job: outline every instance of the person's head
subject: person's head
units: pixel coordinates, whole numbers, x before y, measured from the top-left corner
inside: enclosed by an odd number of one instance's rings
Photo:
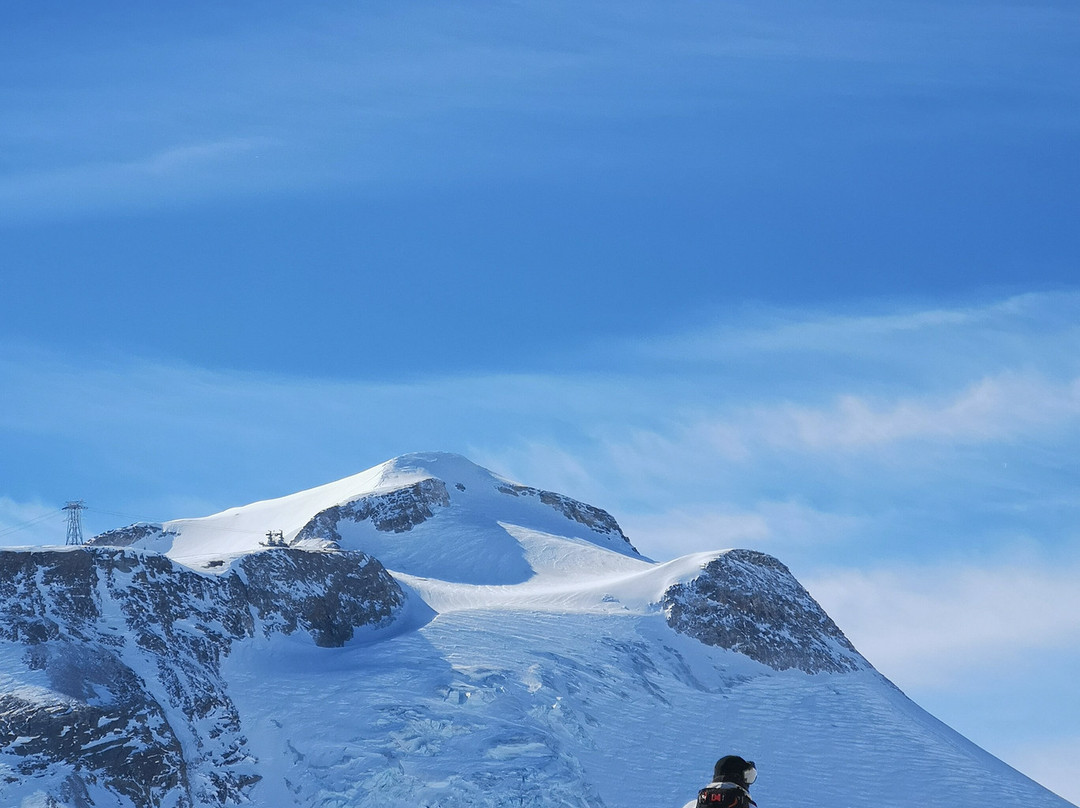
[[[732,782],[747,789],[756,779],[757,774],[755,765],[752,761],[748,761],[741,757],[732,755],[720,758],[714,765],[713,782]]]

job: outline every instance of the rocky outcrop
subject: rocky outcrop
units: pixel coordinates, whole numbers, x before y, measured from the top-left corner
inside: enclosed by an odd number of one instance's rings
[[[162,525],[153,523],[137,523],[125,527],[109,530],[95,536],[85,543],[90,546],[106,546],[125,547],[147,540],[158,540],[175,536],[175,532],[165,531]]]
[[[841,631],[781,562],[765,553],[747,550],[731,550],[713,560],[693,580],[670,587],[663,596],[662,603],[668,623],[673,629],[709,645],[732,649],[777,670],[797,669],[810,673],[852,671],[870,667]]]
[[[315,538],[339,542],[341,538],[338,527],[341,522],[358,522],[368,521],[380,532],[404,533],[434,516],[434,508],[450,506],[450,498],[444,482],[435,478],[428,478],[409,486],[383,493],[371,494],[342,505],[337,505],[320,512],[301,528],[296,537],[297,541]]]
[[[596,533],[621,539],[635,554],[639,554],[622,531],[620,526],[611,514],[604,510],[578,501],[564,495],[518,484],[504,483],[497,487],[501,493],[517,497],[534,497],[544,504],[552,508],[570,520],[580,523]]]
[[[253,611],[264,634],[276,632],[287,634],[300,630],[309,633],[319,647],[339,647],[352,638],[356,627],[385,624],[404,603],[404,595],[395,580],[389,576],[379,561],[362,553],[308,552],[285,550],[246,555],[239,563],[239,570],[245,582],[243,600]]]
[[[7,780],[35,776],[67,793],[66,803],[93,805],[92,793],[136,806],[213,806],[240,803],[258,777],[239,718],[220,673],[220,665],[235,641],[259,634],[308,632],[318,646],[341,646],[358,627],[389,624],[405,600],[401,589],[376,560],[361,553],[317,553],[279,548],[246,556],[221,577],[195,572],[160,555],[108,547],[0,552],[0,641],[9,644],[0,673],[6,685],[0,697],[0,805]]]

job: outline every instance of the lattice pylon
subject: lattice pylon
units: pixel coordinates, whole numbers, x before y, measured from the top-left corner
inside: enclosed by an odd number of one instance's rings
[[[73,501],[67,503],[62,510],[68,511],[67,524],[67,545],[80,545],[84,544],[81,521],[81,511],[87,507],[83,501]]]

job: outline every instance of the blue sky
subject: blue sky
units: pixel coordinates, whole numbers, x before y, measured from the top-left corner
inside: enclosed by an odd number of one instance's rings
[[[1080,201],[1080,11],[1071,2],[543,3],[190,4],[171,9],[134,3],[44,4],[4,8],[0,48],[0,543],[48,542],[63,526],[55,511],[68,498],[86,499],[91,532],[131,521],[197,515],[318,485],[412,450],[456,450],[505,475],[609,508],[643,551],[657,558],[733,544],[767,550],[787,562],[874,663],[924,706],[1008,761],[1078,802],[1080,621],[1077,465],[1080,442],[1080,229],[1074,225]]]

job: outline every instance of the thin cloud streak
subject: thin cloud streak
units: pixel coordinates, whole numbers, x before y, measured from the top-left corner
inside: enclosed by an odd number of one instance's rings
[[[265,187],[267,181],[258,177],[259,152],[270,152],[277,147],[269,138],[248,137],[173,146],[143,157],[120,162],[97,162],[30,173],[0,176],[0,223],[32,221],[57,215],[73,215],[104,209],[123,209],[152,207],[170,199],[196,199],[219,193],[223,186],[240,187],[250,191]]]
[[[611,352],[630,352],[642,359],[665,363],[730,365],[746,361],[782,361],[791,355],[804,360],[842,353],[852,361],[868,356],[909,376],[926,365],[940,372],[942,361],[948,359],[958,374],[964,374],[972,363],[983,369],[997,357],[1003,362],[1023,361],[1037,367],[1043,359],[1080,368],[1071,357],[1046,353],[1042,349],[1067,346],[1080,347],[1080,292],[1064,291],[1023,294],[976,304],[961,304],[951,307],[867,303],[876,313],[843,314],[827,310],[786,309],[778,307],[746,306],[723,313],[724,318],[695,329],[638,342],[611,345]]]
[[[634,515],[622,519],[624,529],[632,539],[647,547],[664,548],[664,559],[711,549],[719,550],[740,547],[750,547],[784,558],[797,549],[820,549],[847,542],[866,527],[863,519],[854,515],[825,513],[797,502],[787,501],[757,502],[749,509],[721,502],[706,506],[678,508],[664,512]]]
[[[688,8],[676,16],[653,4],[591,5],[367,9],[314,7],[282,17],[237,13],[222,30],[171,26],[155,31],[151,41],[120,36],[126,20],[90,17],[115,35],[95,38],[93,28],[57,41],[52,30],[31,27],[10,50],[9,72],[17,72],[33,55],[64,77],[65,91],[43,106],[41,94],[28,89],[7,96],[12,126],[1,145],[35,171],[10,174],[0,189],[0,207],[27,194],[24,216],[71,215],[73,202],[58,196],[47,206],[49,191],[78,191],[79,210],[110,210],[271,189],[305,190],[347,184],[469,182],[478,176],[507,178],[556,166],[579,173],[600,165],[639,168],[657,158],[649,146],[626,140],[611,148],[611,134],[655,119],[700,119],[702,109],[742,109],[766,95],[799,110],[865,97],[907,109],[913,95],[935,106],[937,116],[904,115],[874,125],[873,139],[920,136],[939,133],[951,113],[970,127],[973,114],[989,129],[1075,129],[1078,113],[1070,80],[1074,60],[1065,49],[1047,55],[1046,31],[1066,31],[1075,13],[1006,5],[983,10],[974,29],[970,13],[919,3],[899,15],[799,10],[777,4],[729,4]],[[219,143],[252,132],[289,147],[258,166],[230,164],[230,171],[197,189],[170,183],[148,188],[131,175],[151,154],[163,154],[179,133],[190,143]],[[1005,81],[1024,104],[987,104],[955,110],[951,100],[976,95]],[[513,120],[522,122],[510,136],[500,130]],[[847,126],[858,127],[872,116],[855,116]],[[1047,59],[1061,69],[1031,69]],[[529,142],[537,129],[545,133],[540,146]],[[66,79],[77,70],[82,80],[74,86]],[[62,168],[54,155],[80,168]],[[839,82],[834,67],[848,66]]]
[[[808,584],[812,592],[871,662],[889,677],[915,687],[956,687],[981,670],[1031,654],[1035,649],[1066,649],[1080,643],[1080,592],[1076,585],[1080,571],[1080,563],[1038,563],[1020,554],[991,567],[967,562],[861,570],[839,570],[830,575],[815,576]]]
[[[161,519],[196,516],[330,482],[409,450],[456,450],[512,479],[569,494],[611,511],[640,551],[657,559],[739,545],[772,552],[792,569],[874,664],[913,696],[951,700],[970,689],[970,675],[993,668],[1003,692],[1034,683],[1046,692],[1022,701],[1030,711],[1049,698],[1060,702],[1058,712],[1034,723],[1044,729],[1073,715],[1061,694],[1073,691],[1034,669],[1012,674],[1034,655],[1050,667],[1080,641],[1076,522],[1080,517],[1074,461],[1080,452],[1080,408],[1075,325],[1080,296],[1065,294],[1018,298],[980,307],[882,313],[882,320],[793,311],[773,313],[724,331],[735,348],[715,362],[658,368],[631,350],[611,356],[605,372],[445,376],[393,384],[236,373],[142,361],[82,362],[6,346],[0,353],[0,458],[20,456],[20,468],[4,473],[0,524],[16,524],[26,502],[81,497],[104,509]],[[830,372],[809,371],[797,332],[814,334],[813,351]],[[64,458],[64,480],[56,484],[49,458]]]
[[[0,427],[63,441],[77,435],[113,464],[125,455],[110,449],[123,445],[148,468],[199,463],[197,446],[212,447],[243,468],[245,479],[270,479],[267,471],[248,477],[259,453],[301,455],[312,448],[343,475],[398,453],[418,449],[450,449],[467,453],[512,477],[577,495],[641,519],[678,508],[706,514],[716,502],[727,502],[738,513],[753,513],[759,501],[796,501],[813,510],[863,520],[868,515],[816,499],[831,484],[869,491],[919,479],[928,491],[948,468],[962,476],[966,464],[1001,465],[993,455],[1007,446],[1011,462],[1057,454],[1063,460],[1080,440],[1080,376],[1075,376],[1071,331],[1044,330],[1078,299],[1042,298],[1048,316],[1040,323],[1030,299],[1012,322],[1000,318],[1011,302],[992,307],[994,322],[1018,342],[1035,321],[1031,357],[1016,355],[1003,370],[993,350],[982,361],[996,372],[957,380],[945,349],[925,352],[918,373],[933,376],[927,393],[912,394],[919,382],[901,374],[885,384],[862,363],[842,369],[851,334],[847,327],[836,328],[831,349],[820,338],[816,350],[826,353],[838,370],[802,387],[800,399],[769,389],[774,372],[763,355],[745,354],[727,377],[707,369],[661,380],[624,357],[625,371],[598,376],[588,373],[458,376],[389,384],[239,374],[142,362],[72,364],[10,349],[0,364],[6,394],[0,405]],[[972,327],[983,319],[963,310],[910,317],[902,329],[888,313],[884,325],[861,319],[858,329],[891,335],[874,350],[888,356],[926,342],[925,330]],[[300,487],[326,481],[321,478],[290,481]],[[813,317],[803,316],[806,329],[815,329]],[[353,466],[340,455],[354,454]]]
[[[66,540],[66,516],[59,506],[49,506],[39,502],[17,502],[7,496],[0,496],[0,546],[16,546],[60,544]]]
[[[718,413],[700,412],[677,419],[656,430],[632,429],[616,435],[610,431],[606,451],[612,462],[622,468],[646,469],[660,461],[675,462],[704,455],[735,465],[756,463],[775,452],[821,455],[830,463],[838,453],[872,453],[918,443],[949,447],[1004,443],[1030,437],[1044,437],[1080,426],[1080,379],[1058,382],[1039,376],[1007,373],[997,377],[986,378],[947,397],[933,396],[893,399],[842,394],[825,408],[788,403],[776,406],[751,406],[739,401],[717,401],[714,406]],[[820,393],[808,391],[811,399]]]
[[[1020,376],[1010,373],[994,378],[986,378],[946,400],[907,399],[875,405],[863,397],[844,394],[829,411],[792,407],[755,415],[753,419],[763,422],[757,430],[767,442],[786,447],[800,447],[815,451],[844,450],[872,450],[899,442],[927,440],[950,444],[1014,440],[1032,434],[1044,433],[1075,422],[1080,414],[1080,379],[1058,384],[1037,376]]]

